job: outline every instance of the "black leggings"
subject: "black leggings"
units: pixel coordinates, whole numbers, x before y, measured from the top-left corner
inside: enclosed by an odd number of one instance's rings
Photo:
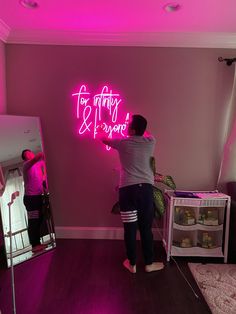
[[[131,265],[135,265],[136,261],[136,238],[137,228],[139,228],[141,239],[143,253],[144,259],[146,265],[152,264],[153,260],[153,243],[152,224],[154,216],[153,197],[153,188],[151,184],[138,184],[125,187],[119,189],[119,199],[121,211],[121,216],[124,226],[124,236],[126,248],[127,256],[129,260]]]
[[[25,195],[23,201],[27,211],[28,217],[28,231],[29,239],[30,243],[33,247],[40,244],[40,229],[42,222],[42,210],[43,200],[42,195]]]

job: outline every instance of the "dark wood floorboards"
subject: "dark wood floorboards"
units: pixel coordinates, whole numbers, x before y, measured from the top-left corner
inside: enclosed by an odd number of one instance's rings
[[[123,241],[103,240],[58,240],[56,249],[22,264],[15,266],[15,281],[17,314],[121,314],[207,314],[211,313],[196,284],[188,268],[186,260],[180,258],[178,263],[200,298],[197,299],[181,275],[173,261],[167,264],[164,270],[149,274],[145,273],[141,253],[140,243],[138,243],[138,250],[137,275],[131,274],[122,267],[124,256],[124,246]],[[12,314],[11,295],[10,270],[0,269],[0,308],[3,314]],[[160,243],[155,243],[156,247],[157,259],[165,261],[165,253]]]

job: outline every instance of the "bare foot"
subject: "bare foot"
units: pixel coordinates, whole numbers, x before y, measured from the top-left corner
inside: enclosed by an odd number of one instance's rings
[[[136,273],[136,265],[131,265],[128,259],[127,259],[123,262],[123,266],[130,272],[134,274]]]
[[[153,262],[152,264],[148,265],[145,266],[145,271],[147,272],[151,272],[158,271],[164,268],[164,264],[161,262]]]
[[[38,245],[37,245],[32,248],[32,252],[35,253],[43,250],[48,246],[44,244],[40,244]]]

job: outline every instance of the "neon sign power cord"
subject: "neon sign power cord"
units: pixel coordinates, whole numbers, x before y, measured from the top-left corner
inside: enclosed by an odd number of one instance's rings
[[[174,262],[179,272],[183,278],[190,288],[192,292],[197,299],[201,299],[200,298],[197,293],[196,293],[194,289],[187,278],[186,277],[182,270],[181,269],[177,262],[173,256],[170,256],[170,257]],[[161,239],[162,239],[162,236],[160,232],[156,223],[155,221],[154,225],[156,226],[156,229]]]

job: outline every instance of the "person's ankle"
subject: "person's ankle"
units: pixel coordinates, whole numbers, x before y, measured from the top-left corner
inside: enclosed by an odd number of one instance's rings
[[[123,266],[130,272],[134,274],[136,273],[136,265],[134,264],[135,265],[131,265],[129,260],[127,259],[123,262]]]

